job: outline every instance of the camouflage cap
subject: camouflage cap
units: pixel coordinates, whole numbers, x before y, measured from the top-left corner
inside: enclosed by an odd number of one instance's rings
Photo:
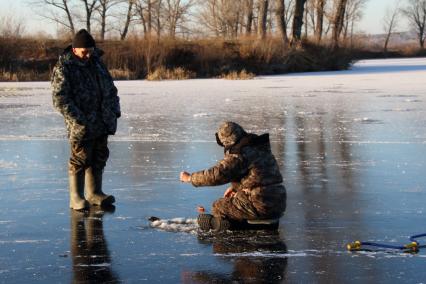
[[[223,145],[224,147],[228,147],[233,145],[238,142],[241,138],[247,134],[243,128],[238,124],[234,122],[231,122],[227,121],[229,122],[224,122],[219,128],[218,132],[217,133],[217,137]]]

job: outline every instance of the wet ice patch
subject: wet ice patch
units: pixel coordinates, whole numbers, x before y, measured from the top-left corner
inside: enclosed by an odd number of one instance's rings
[[[18,109],[25,108],[36,107],[40,107],[40,105],[34,104],[15,103],[14,103],[4,103],[0,104],[0,109]]]
[[[178,218],[174,218],[172,219],[162,219],[151,222],[151,227],[171,232],[180,232],[191,233],[196,234],[197,232],[198,227],[197,220],[195,219]]]

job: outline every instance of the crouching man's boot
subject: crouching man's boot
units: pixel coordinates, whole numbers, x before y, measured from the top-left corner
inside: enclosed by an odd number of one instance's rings
[[[95,169],[92,167],[88,167],[85,172],[85,178],[86,198],[90,205],[99,206],[107,206],[113,204],[115,200],[114,196],[104,194],[102,190],[102,177],[103,171]]]
[[[82,170],[78,172],[77,173],[69,171],[69,181],[70,203],[70,208],[76,210],[82,210],[89,207],[88,203],[84,198],[85,174]]]

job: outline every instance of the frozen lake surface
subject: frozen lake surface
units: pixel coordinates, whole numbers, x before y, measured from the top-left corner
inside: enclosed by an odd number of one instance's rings
[[[425,88],[426,58],[361,61],[348,71],[298,74],[262,77],[247,81],[230,81],[217,79],[157,82],[138,81],[116,82],[120,94],[123,115],[119,122],[119,131],[110,141],[111,156],[105,172],[104,187],[106,192],[114,194],[117,200],[115,212],[106,212],[96,209],[83,213],[68,210],[67,167],[69,148],[62,117],[52,108],[49,82],[0,84],[0,283],[54,283],[85,282],[164,283],[250,282],[255,283],[337,283],[360,282],[377,283],[424,282],[426,274],[423,268],[426,248],[414,254],[387,251],[347,252],[344,244],[356,240],[381,242],[397,245],[408,243],[408,236],[426,232],[426,93]],[[234,120],[253,133],[270,132],[273,151],[280,165],[288,192],[287,211],[280,223],[279,234],[229,234],[225,236],[199,235],[192,220],[196,217],[195,207],[200,204],[209,208],[212,201],[221,196],[226,187],[194,188],[178,181],[179,172],[200,170],[213,164],[222,157],[222,149],[216,145],[214,135],[217,127],[223,120]],[[163,229],[150,227],[147,218],[153,215],[184,224],[162,224]]]

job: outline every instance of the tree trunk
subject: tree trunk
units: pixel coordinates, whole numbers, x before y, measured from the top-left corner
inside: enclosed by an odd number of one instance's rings
[[[347,2],[349,0],[338,0],[336,8],[335,16],[333,22],[332,41],[332,45],[333,49],[337,49],[339,46],[339,37],[342,31],[344,20]]]
[[[147,20],[146,18],[147,24],[147,31],[149,35],[151,35],[152,29],[152,1],[150,0],[148,0],[147,15]]]
[[[291,43],[292,45],[298,42],[300,42],[301,38],[301,34],[303,23],[304,10],[304,6],[306,2],[306,0],[296,0],[295,7],[295,9],[293,19],[292,34],[292,38]]]
[[[305,7],[304,12],[304,37],[307,38],[308,36],[308,7]]]
[[[259,0],[259,10],[258,29],[258,34],[261,39],[265,38],[266,34],[267,16],[268,12],[268,8],[269,4],[268,0]]]
[[[128,9],[126,17],[126,22],[125,22],[123,30],[120,36],[120,40],[124,40],[126,38],[130,24],[132,18],[132,14],[133,8],[134,0],[129,0],[128,3]]]
[[[94,10],[96,7],[97,0],[92,0],[92,3],[89,4],[88,0],[80,0],[84,3],[86,12],[86,28],[89,33],[91,33],[91,22],[92,14]]]
[[[325,0],[317,0],[316,7],[316,18],[315,35],[315,39],[317,43],[320,43],[322,38],[323,30],[324,14]]]
[[[276,0],[276,9],[275,14],[276,12],[276,17],[277,27],[281,38],[284,44],[288,44],[287,28],[287,24],[285,18],[285,5],[284,0]]]
[[[68,7],[68,1],[66,0],[61,1],[63,2],[64,9],[67,15],[67,16],[69,23],[70,29],[73,35],[74,33],[75,35],[75,29],[71,14],[71,13]]]
[[[157,34],[157,38],[159,39],[161,35],[161,28],[162,30],[161,23],[161,1],[163,0],[158,0],[156,8],[156,18]]]
[[[101,41],[104,41],[105,37],[106,29],[106,21],[107,5],[107,1],[100,1],[100,10],[101,24],[100,22],[101,28],[100,37]]]
[[[246,0],[246,21],[246,35],[250,35],[252,33],[253,15],[253,4],[254,6],[253,0]]]

